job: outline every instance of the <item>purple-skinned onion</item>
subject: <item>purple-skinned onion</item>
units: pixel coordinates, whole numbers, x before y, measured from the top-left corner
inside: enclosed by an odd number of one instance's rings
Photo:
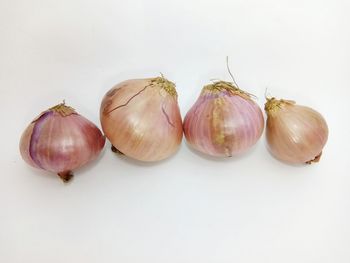
[[[20,152],[23,159],[31,166],[55,173],[66,183],[73,177],[73,171],[90,162],[97,158],[105,143],[105,138],[97,126],[79,114],[72,108],[63,103],[55,106],[43,112],[29,124],[23,133],[20,140]]]
[[[187,114],[184,120],[184,133],[188,144],[198,151],[211,156],[218,157],[230,157],[244,152],[255,144],[261,136],[264,128],[264,120],[262,112],[260,108],[252,99],[250,94],[243,91],[230,82],[220,81],[204,86],[199,97]]]
[[[177,100],[177,93],[175,88],[175,84],[161,76],[161,77],[142,79],[132,79],[121,82],[112,88],[104,97],[101,104],[100,113],[100,118],[103,131],[112,145],[112,150],[123,154],[137,160],[147,162],[153,162],[162,160],[167,158],[176,152],[180,145],[183,136],[182,121]]]
[[[308,107],[295,104],[295,101],[285,100],[278,100],[274,98],[266,98],[265,110],[267,115],[266,136],[269,149],[273,156],[282,161],[292,164],[301,164],[305,163],[309,164],[319,161],[324,147],[328,138],[328,127],[326,122],[320,113]]]

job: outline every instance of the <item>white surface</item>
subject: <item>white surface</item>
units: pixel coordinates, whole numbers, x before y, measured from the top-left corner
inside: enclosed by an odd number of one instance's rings
[[[0,203],[0,262],[124,262],[191,262],[239,262],[318,263],[329,262],[350,263],[350,236],[349,123],[350,68],[349,1],[333,0],[315,1],[287,0],[251,1],[242,0],[192,1],[184,0],[172,1],[152,0],[148,1],[22,0],[1,0],[0,5],[0,86],[1,96],[0,113],[2,125]],[[177,84],[181,109],[183,116],[197,98],[202,86],[212,78],[229,79],[225,66],[225,55],[230,57],[231,69],[242,88],[258,96],[258,103],[263,107],[265,87],[274,96],[296,100],[300,104],[309,105],[323,114],[329,124],[330,136],[320,163],[303,167],[288,166],[273,159],[265,149],[265,137],[244,157],[221,161],[206,159],[189,150],[185,143],[176,155],[164,162],[153,165],[142,165],[114,155],[107,146],[100,160],[77,172],[73,183],[65,185],[55,176],[29,167],[19,156],[18,143],[21,133],[39,112],[64,100],[97,124],[100,101],[104,93],[116,83],[126,79],[155,76],[161,72]]]

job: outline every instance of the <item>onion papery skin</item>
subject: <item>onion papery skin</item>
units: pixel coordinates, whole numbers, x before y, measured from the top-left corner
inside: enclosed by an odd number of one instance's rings
[[[324,147],[328,138],[328,127],[326,122],[321,114],[309,107],[298,105],[293,101],[285,100],[279,100],[272,98],[267,100],[265,106],[265,110],[267,114],[266,135],[268,147],[273,156],[284,162],[292,164],[299,164],[310,163],[319,161]]]
[[[63,181],[69,181],[73,175],[73,171],[90,162],[97,158],[105,143],[105,138],[99,129],[90,121],[75,112],[74,109],[63,104],[60,104],[42,113],[33,121],[29,125],[22,134],[20,141],[20,152],[23,159],[30,165],[37,168],[56,173],[60,176]]]
[[[100,115],[102,128],[104,133],[111,143],[120,153],[137,160],[147,162],[156,162],[167,158],[176,152],[179,147],[182,140],[183,133],[181,116],[177,100],[177,95],[174,84],[166,79],[162,77],[142,79],[133,79],[122,82],[113,87],[104,97],[101,104]]]
[[[235,87],[232,83],[220,81],[204,87],[198,99],[185,116],[184,123],[184,133],[188,144],[198,151],[205,154],[216,157],[229,157],[240,154],[244,152],[255,144],[261,136],[264,128],[264,120],[262,112],[259,106],[251,99],[249,94]]]

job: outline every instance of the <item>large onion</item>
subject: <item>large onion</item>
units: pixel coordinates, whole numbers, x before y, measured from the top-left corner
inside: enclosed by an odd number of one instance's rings
[[[101,104],[100,115],[102,128],[106,136],[117,150],[129,157],[143,161],[158,161],[166,158],[173,154],[178,148],[181,142],[183,133],[181,117],[177,101],[177,93],[174,84],[166,79],[162,77],[143,79],[135,79],[127,80],[113,87],[105,96]]]

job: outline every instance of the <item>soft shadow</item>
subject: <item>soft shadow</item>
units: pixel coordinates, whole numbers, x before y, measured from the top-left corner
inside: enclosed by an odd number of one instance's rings
[[[116,158],[117,158],[129,164],[144,167],[151,167],[164,164],[169,162],[173,159],[174,159],[176,155],[177,155],[181,148],[182,143],[180,145],[176,152],[174,153],[169,157],[163,160],[150,162],[142,161],[137,160],[127,156],[124,154],[120,153],[116,153],[111,150],[111,146],[112,146],[110,142],[108,142],[107,149],[108,150],[112,152],[112,154],[116,156]]]
[[[191,152],[209,161],[220,162],[235,162],[240,161],[247,158],[256,150],[258,143],[253,146],[246,151],[242,153],[237,155],[233,155],[232,157],[216,157],[204,154],[205,153],[200,152],[195,149],[186,141],[185,143],[188,149],[190,149]]]
[[[33,167],[27,164],[24,164],[28,167],[24,167],[27,169],[31,171],[30,176],[32,175],[37,176],[44,178],[46,179],[44,180],[56,180],[61,182],[62,184],[62,181],[57,174],[51,172],[38,168]]]

